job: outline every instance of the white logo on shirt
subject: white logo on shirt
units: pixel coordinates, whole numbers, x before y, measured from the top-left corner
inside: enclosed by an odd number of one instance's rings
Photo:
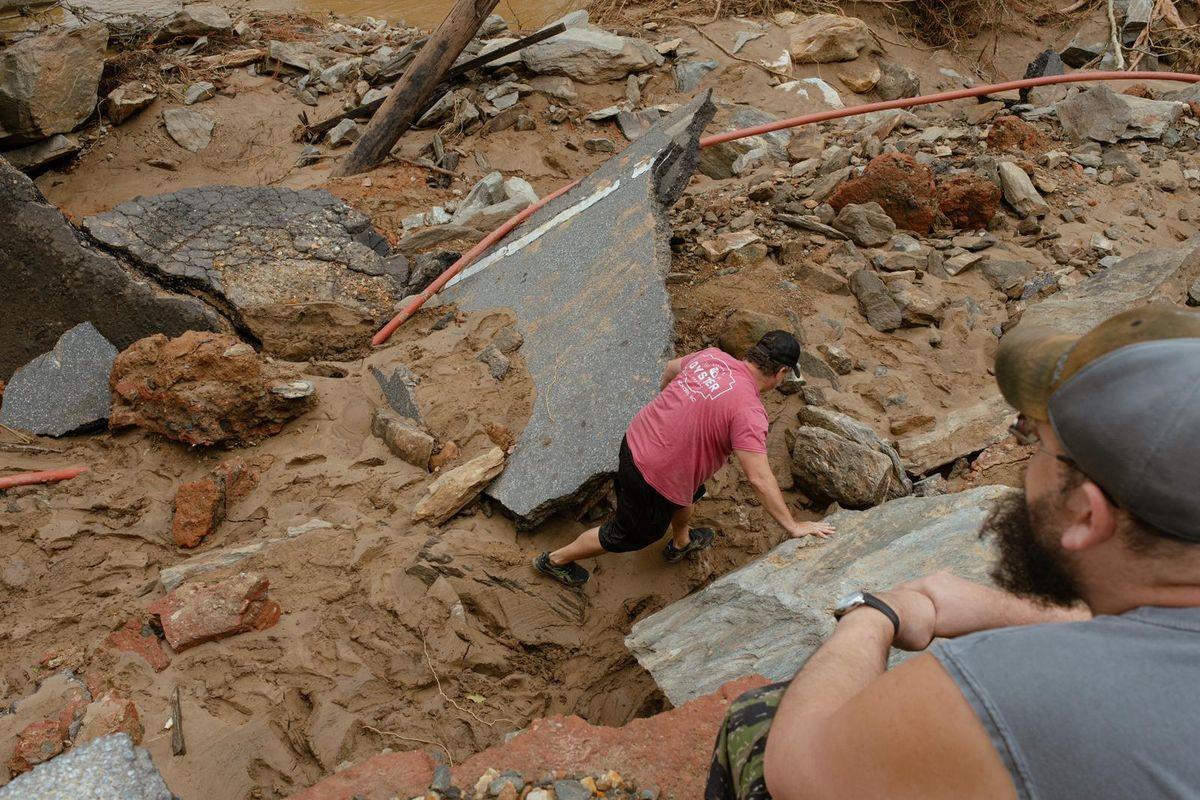
[[[682,388],[689,396],[712,400],[731,390],[736,385],[736,379],[725,363],[716,359],[698,358],[690,361],[683,366],[683,375]]]

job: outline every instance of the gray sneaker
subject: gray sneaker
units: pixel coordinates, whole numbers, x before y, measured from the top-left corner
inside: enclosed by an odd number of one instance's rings
[[[689,543],[683,548],[676,549],[672,541],[668,541],[663,551],[663,557],[669,563],[678,563],[690,554],[699,552],[709,547],[712,543],[715,533],[712,528],[698,528],[689,530]]]

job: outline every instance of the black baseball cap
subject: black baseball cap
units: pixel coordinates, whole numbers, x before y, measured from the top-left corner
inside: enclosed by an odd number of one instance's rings
[[[798,363],[801,352],[800,344],[792,334],[783,330],[772,330],[763,335],[759,341],[752,349],[760,352],[772,361],[799,374],[799,368]]]

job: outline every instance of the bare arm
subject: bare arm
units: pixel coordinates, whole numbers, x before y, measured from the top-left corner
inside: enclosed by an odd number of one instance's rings
[[[832,800],[850,797],[921,798],[931,800],[955,800],[968,797],[1015,798],[1012,783],[989,737],[953,681],[930,655],[920,656],[886,673],[886,658],[894,634],[890,620],[866,606],[851,612],[839,623],[833,636],[816,652],[792,682],[779,707],[769,734],[764,765],[767,786],[775,800]],[[896,591],[880,594],[901,616],[901,635],[896,645],[921,650],[932,638],[936,618],[932,602],[917,591]]]
[[[681,371],[682,358],[677,358],[668,362],[664,370],[660,387],[660,392],[664,390],[674,379]]]
[[[796,523],[781,493],[766,454],[740,450],[734,451],[748,479],[769,514],[794,538],[812,534],[824,539],[834,532],[833,526],[821,522],[811,523]]]
[[[936,623],[935,636],[950,638],[978,631],[996,628],[1045,623],[1090,620],[1092,613],[1084,606],[1068,608],[1044,605],[995,588],[975,583],[943,571],[904,584],[897,588],[914,590],[928,597],[936,609]]]

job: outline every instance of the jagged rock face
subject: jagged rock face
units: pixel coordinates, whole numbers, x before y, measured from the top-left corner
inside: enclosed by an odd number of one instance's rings
[[[389,317],[404,288],[387,273],[387,243],[372,230],[369,218],[325,192],[255,187],[212,186],[125,202],[112,211],[86,219],[83,227],[104,244],[127,255],[149,273],[169,284],[181,285],[203,294],[261,341],[266,352],[289,360],[349,357],[362,353],[377,325]]]
[[[990,486],[946,496],[894,500],[866,511],[842,511],[827,518],[839,531],[834,538],[816,545],[805,539],[784,542],[762,558],[716,580],[706,588],[634,624],[626,644],[675,706],[711,691],[732,678],[758,673],[772,680],[788,680],[831,633],[835,622],[829,611],[838,598],[858,589],[888,587],[943,568],[968,579],[985,580],[993,560],[991,548],[976,535],[993,502],[1017,491],[1006,487]]]
[[[0,253],[0,337],[0,379],[7,379],[18,368],[51,349],[66,330],[88,321],[119,350],[155,333],[177,336],[187,330],[233,330],[219,314],[195,297],[172,295],[130,269],[126,264],[88,244],[57,208],[49,204],[32,182],[0,157],[0,231],[4,231]]]
[[[521,51],[521,58],[527,68],[534,73],[564,75],[582,83],[593,84],[622,79],[629,73],[640,72],[663,64],[663,58],[654,48],[641,40],[620,36],[591,26],[569,29],[546,41],[531,46]]]
[[[1032,306],[1023,313],[1020,324],[1031,326],[1045,326],[1068,333],[1082,334],[1112,316],[1135,307],[1161,299],[1181,303],[1185,298],[1190,284],[1200,276],[1200,237],[1194,237],[1179,248],[1147,251],[1124,259],[1078,284]]]
[[[502,474],[486,491],[525,525],[534,526],[553,511],[584,498],[616,470],[619,445],[629,421],[658,389],[661,373],[672,346],[673,321],[664,280],[670,266],[668,206],[674,203],[696,166],[698,136],[714,112],[707,94],[678,109],[566,194],[539,211],[511,236],[503,249],[469,267],[441,296],[467,310],[507,307],[515,311],[524,341],[522,354],[538,388],[533,415]]]
[[[112,429],[135,425],[192,445],[236,444],[246,446],[279,432],[287,422],[310,409],[315,401],[312,384],[300,379],[299,375],[259,356],[250,346],[230,336],[192,331],[172,340],[159,334],[140,341],[116,357],[112,371],[113,407],[109,422]]]
[[[105,26],[93,24],[81,28],[51,32],[23,40],[0,51],[0,141],[9,146],[35,141],[57,133],[69,132],[86,120],[95,107],[97,86],[102,72],[108,34]]]

